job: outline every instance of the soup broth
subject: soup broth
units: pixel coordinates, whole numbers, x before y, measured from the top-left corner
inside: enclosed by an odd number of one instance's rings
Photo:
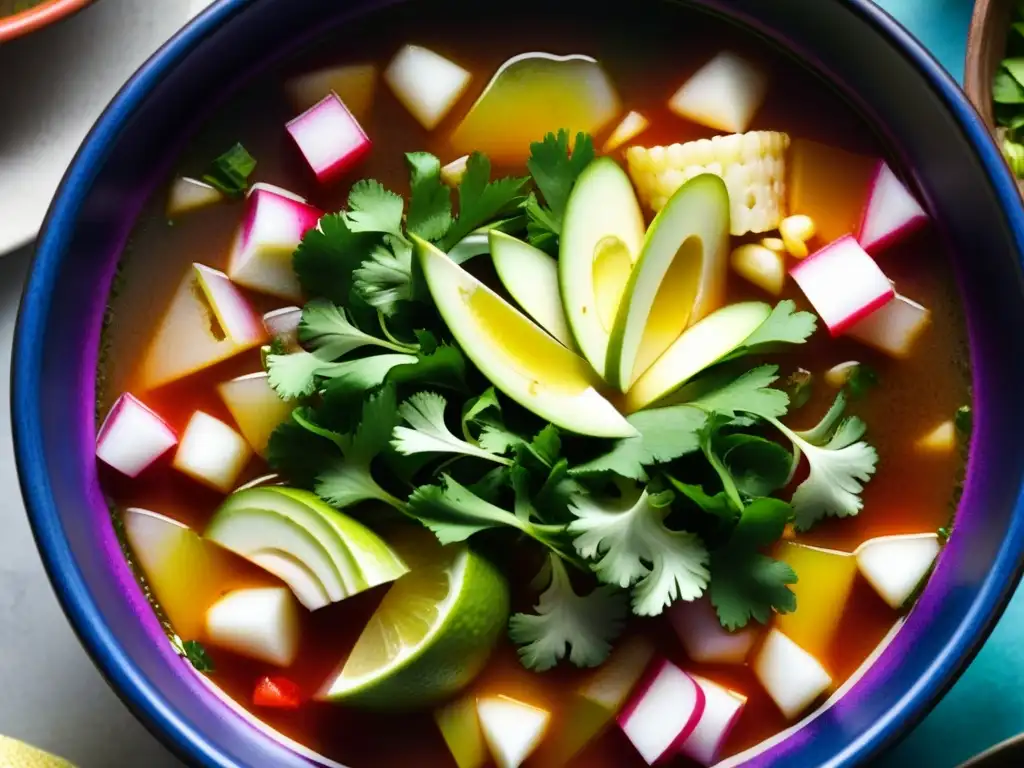
[[[612,117],[589,129],[587,112],[607,107],[581,98],[576,125],[593,132],[596,151],[629,172],[642,205],[644,229],[652,225],[654,197],[673,195],[674,189],[645,190],[629,147],[665,147],[734,132],[711,127],[683,117],[669,105],[677,90],[723,50],[735,53],[767,79],[763,103],[739,132],[770,131],[788,134],[785,156],[789,194],[781,195],[791,214],[817,215],[811,203],[804,210],[794,205],[800,167],[800,141],[811,141],[864,158],[888,158],[870,127],[843,99],[806,69],[745,31],[714,18],[674,6],[651,5],[629,20],[628,36],[618,23],[576,13],[568,6],[558,9],[527,5],[502,18],[499,34],[485,12],[443,3],[408,3],[346,26],[278,69],[259,76],[218,107],[181,151],[173,176],[201,178],[214,157],[238,141],[258,163],[248,181],[274,184],[310,201],[323,212],[345,211],[353,182],[372,178],[409,201],[410,185],[406,152],[429,152],[446,164],[477,147],[454,146],[460,133],[478,136],[499,133],[493,144],[513,148],[494,152],[491,179],[528,176],[529,143],[569,125],[549,123],[543,105],[555,98],[571,99],[554,78],[553,95],[524,89],[502,108],[522,113],[522,123],[491,125],[480,119],[474,133],[462,127],[494,74],[509,58],[531,52],[591,56],[618,96]],[[714,663],[699,663],[689,656],[677,630],[679,622],[695,626],[694,621],[659,605],[654,616],[629,615],[620,634],[608,638],[617,650],[643,637],[654,649],[652,656],[668,660],[688,680],[705,678],[746,699],[732,730],[724,729],[714,760],[737,754],[783,730],[811,710],[805,705],[788,712],[779,702],[779,693],[766,690],[759,670],[770,663],[766,634],[772,627],[796,643],[831,679],[810,700],[820,701],[855,673],[908,607],[896,611],[886,600],[884,556],[879,577],[871,568],[879,560],[849,554],[878,537],[921,534],[938,549],[951,524],[964,460],[962,430],[969,412],[969,385],[964,325],[945,247],[932,227],[927,224],[901,239],[897,231],[884,248],[869,251],[896,289],[883,297],[883,304],[909,299],[928,310],[928,324],[897,357],[863,341],[863,322],[833,337],[822,321],[806,343],[773,346],[711,369],[735,377],[763,364],[780,366],[776,387],[790,392],[789,413],[779,418],[791,430],[808,430],[816,425],[842,390],[847,400],[847,411],[868,425],[864,439],[877,450],[877,469],[852,479],[854,497],[861,499],[848,517],[831,511],[804,531],[794,490],[808,480],[808,453],[790,478],[775,482],[764,492],[750,493],[752,479],[740,480],[740,510],[722,512],[734,524],[764,495],[797,506],[796,526],[790,521],[782,535],[758,543],[758,551],[791,564],[799,580],[790,586],[796,594],[796,611],[782,615],[779,604],[769,602],[766,612],[755,611],[747,624],[752,646],[735,664],[719,656]],[[209,314],[200,330],[235,352],[155,387],[145,361],[184,277],[195,262],[236,277],[231,255],[246,202],[229,198],[169,217],[167,187],[157,189],[131,235],[111,299],[100,379],[99,416],[108,420],[99,445],[115,435],[111,408],[121,395],[129,392],[163,421],[178,443],[133,477],[108,460],[114,448],[101,452],[100,475],[115,516],[139,514],[125,510],[149,510],[217,540],[210,529],[230,492],[250,481],[314,487],[313,478],[296,476],[295,470],[267,463],[265,446],[257,445],[257,456],[221,439],[219,431],[198,431],[192,417],[198,410],[217,419],[239,442],[245,429],[218,386],[235,378],[264,371],[262,337],[251,344],[208,291],[197,305]],[[268,726],[336,762],[352,766],[449,766],[457,761],[436,722],[437,701],[389,712],[387,706],[362,706],[358,700],[320,701],[316,696],[340,669],[395,579],[397,572],[370,588],[310,610],[302,604],[294,608],[297,644],[286,665],[268,663],[266,655],[247,653],[211,635],[207,613],[214,601],[243,589],[296,586],[276,572],[205,539],[195,539],[177,560],[140,551],[128,528],[135,562],[166,609],[178,641],[201,641],[204,654],[197,667],[211,660],[214,670],[199,672]],[[533,380],[522,400],[512,393],[513,385],[480,372],[490,365],[487,353],[473,350],[464,324],[454,323],[436,293],[452,279],[432,279],[422,244],[410,258],[422,260],[429,292],[445,322],[438,320],[430,297],[424,302],[433,333],[442,335],[440,341],[466,353],[468,390],[426,384],[400,384],[396,405],[422,390],[443,394],[447,401],[447,424],[453,440],[486,456],[428,453],[407,457],[425,459],[410,477],[408,462],[374,459],[373,472],[391,495],[404,493],[401,502],[418,486],[442,487],[442,473],[483,494],[476,483],[487,470],[516,471],[510,465],[533,466],[525,448],[490,451],[479,429],[499,429],[498,421],[469,422],[469,443],[459,433],[459,408],[492,385],[497,389],[504,429],[532,437],[552,418],[530,409],[537,391],[565,394],[568,388],[539,381],[553,365],[527,367]],[[546,672],[526,668],[517,655],[517,645],[503,628],[482,670],[439,698],[455,701],[504,697],[549,714],[540,743],[526,759],[528,765],[639,766],[668,746],[644,754],[636,744],[643,741],[629,717],[618,711],[625,728],[615,724],[613,710],[602,716],[609,724],[582,741],[575,753],[565,746],[566,737],[582,731],[578,720],[580,689],[595,671],[578,668],[566,657]],[[365,99],[365,89],[349,97],[348,107],[372,142],[372,149],[328,183],[319,182],[284,127],[302,111],[295,99],[294,79],[320,68],[369,64],[355,76],[372,84],[372,99]],[[687,493],[674,486],[669,476],[691,488],[698,484],[728,508],[727,489],[702,450],[680,451],[661,464],[653,462],[633,478],[618,477],[618,486],[627,486],[618,515],[645,486],[636,481],[646,479],[648,498],[673,492],[672,513],[681,519],[672,529],[703,537],[713,554],[695,569],[706,573],[698,593],[706,591],[707,566],[710,561],[710,596],[717,604],[715,583],[726,556],[714,554],[731,541],[712,516],[682,502]],[[456,63],[471,75],[470,82],[436,126],[425,129],[382,74],[399,51],[410,42]],[[527,523],[515,532],[499,527],[473,536],[470,543],[477,557],[490,562],[508,582],[512,613],[532,614],[541,591],[530,585],[548,552]],[[345,515],[362,521],[398,550],[400,557],[417,573],[419,534],[426,534],[426,550],[437,548],[436,542],[418,523],[367,505],[341,505],[320,485],[316,490]],[[722,300],[708,311],[745,302],[765,302],[773,308],[782,300],[792,300],[799,311],[827,314],[804,278],[788,278],[775,296],[742,275],[734,252]],[[358,321],[362,330],[389,347],[363,347],[325,362],[365,358],[369,352],[411,356],[425,354],[400,316],[383,316],[376,328]],[[600,458],[601,452],[616,444],[607,437],[572,437],[581,430],[559,424],[568,469]],[[774,456],[778,475],[778,452],[762,446],[765,437],[790,452],[794,443],[772,426],[769,418],[723,427],[723,436],[739,434]],[[704,259],[725,258],[743,243],[762,248],[756,252],[763,260],[792,242],[760,245],[763,238],[780,238],[781,216],[769,226],[726,238],[724,256],[705,255]],[[582,595],[599,585],[590,570],[609,544],[590,557],[576,545],[564,549],[565,567]],[[483,254],[465,262],[467,286],[490,286],[508,301],[514,293]],[[840,172],[837,164],[835,209],[856,198],[855,219],[870,202],[866,184]],[[236,289],[257,315],[301,302],[246,287],[246,280],[236,280]],[[601,150],[612,129],[631,111],[640,113],[650,126],[609,153]],[[578,474],[576,493],[593,500],[614,494],[611,475]],[[294,702],[286,695],[254,703],[254,689],[265,675],[295,686],[299,696]],[[625,412],[630,398],[601,379],[605,371],[587,372],[595,396]],[[538,319],[508,318],[500,307],[491,318],[490,347],[501,343],[501,332]],[[285,408],[283,422],[291,405],[319,408],[317,394],[332,382],[330,375],[313,378],[314,388]],[[562,502],[561,517],[537,520],[559,529],[580,518],[573,512],[587,501]],[[678,765],[698,765],[685,747],[686,723],[669,735],[683,744],[670,747]],[[846,231],[828,233],[823,220],[808,244],[811,252],[824,248]],[[533,336],[518,336],[507,343],[521,354],[544,354]],[[628,711],[641,718],[646,682],[634,680]],[[347,400],[347,419],[353,421],[378,388],[374,385],[364,395]],[[239,473],[224,469],[218,451],[236,450],[245,467]],[[515,520],[510,485],[491,498]],[[659,405],[688,401],[687,388],[672,387]],[[584,367],[584,344],[571,342],[557,353],[579,355],[577,362]],[[811,263],[785,253],[775,257],[788,270]],[[713,92],[729,95],[732,81],[728,72],[713,83]],[[610,593],[637,580],[614,575],[603,588]],[[575,318],[566,308],[566,320],[577,342],[585,319]],[[567,228],[548,252],[564,261]],[[829,278],[834,282],[851,281],[846,294],[857,292],[856,278],[838,271]],[[513,238],[533,240],[523,223],[508,225]],[[209,450],[185,456],[188,435]],[[695,271],[671,269],[665,273],[685,282]],[[315,465],[316,456],[301,449],[297,464]],[[516,214],[507,206],[480,224]],[[279,356],[295,350],[278,341],[271,354]],[[546,488],[543,477],[534,487],[534,505]],[[618,311],[641,299],[623,294]],[[652,566],[650,553],[639,558],[643,569]],[[574,405],[556,407],[569,420]],[[439,69],[430,80],[437,85],[446,79]],[[478,740],[476,721],[471,720],[471,743]],[[246,631],[244,622],[233,618],[236,633]],[[713,613],[707,594],[697,603]],[[530,728],[515,719],[505,729]],[[414,234],[408,218],[402,241]],[[809,374],[811,387],[794,386]],[[205,474],[212,463],[219,467],[215,477]],[[201,567],[190,553],[203,550]],[[413,69],[430,66],[428,60],[418,59]],[[935,554],[934,550],[918,577],[924,576]],[[714,363],[732,351],[727,349],[707,362]],[[464,757],[460,765],[486,764]],[[205,284],[199,281],[192,291],[199,296]],[[555,471],[556,457],[541,474]],[[698,369],[690,380],[706,381]],[[395,544],[413,534],[413,544]],[[551,112],[578,108],[561,104]],[[408,418],[402,424],[408,430],[416,424]],[[188,594],[171,595],[177,585]],[[451,245],[427,236],[447,250]],[[327,86],[316,96],[329,98]],[[324,440],[321,450],[336,448]],[[193,658],[199,645],[188,645]],[[686,246],[676,258],[695,249]],[[897,174],[903,170],[889,157]],[[646,268],[635,260],[632,270]],[[464,199],[455,209],[468,209]],[[670,701],[683,701],[678,691]],[[331,296],[330,286],[318,289]],[[822,262],[821,253],[808,258]],[[276,471],[280,476],[259,480]],[[536,187],[523,184],[523,193]],[[249,616],[262,609],[249,607]],[[226,186],[222,178],[213,188]],[[730,98],[743,100],[739,91]],[[312,419],[323,418],[314,409]]]

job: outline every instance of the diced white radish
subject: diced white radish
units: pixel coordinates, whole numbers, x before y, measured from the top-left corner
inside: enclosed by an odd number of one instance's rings
[[[668,617],[689,658],[695,662],[740,665],[744,663],[757,638],[757,631],[750,626],[735,632],[730,632],[722,626],[711,603],[707,598],[694,601],[677,601],[668,609]]]
[[[733,52],[723,51],[714,57],[690,77],[669,100],[669,108],[679,116],[712,128],[733,133],[744,133],[766,97],[769,78],[760,67]]]
[[[864,249],[870,253],[875,253],[900,240],[922,227],[929,220],[926,212],[884,161],[880,161],[873,175],[857,238]]]
[[[229,380],[216,386],[218,393],[232,415],[242,434],[256,453],[264,455],[272,432],[290,416],[295,405],[282,400],[268,383],[268,374],[264,372],[257,372]]]
[[[319,102],[287,123],[286,128],[320,183],[329,183],[336,180],[366,156],[371,148],[371,141],[355,118],[336,94],[330,93]]]
[[[717,761],[717,757],[730,733],[741,715],[748,697],[705,678],[695,675],[690,675],[703,692],[705,699],[704,711],[694,730],[683,744],[681,749],[681,753],[704,766],[711,766]]]
[[[580,696],[598,705],[614,714],[619,711],[649,665],[654,655],[654,647],[649,640],[641,636],[634,636],[616,647],[606,661],[588,677],[579,689]]]
[[[457,187],[461,182],[466,170],[469,156],[465,155],[449,163],[441,168],[441,177],[443,182],[452,187]]]
[[[151,342],[143,361],[140,382],[143,389],[152,389],[201,370],[261,344],[267,337],[259,315],[255,313],[246,298],[224,273],[199,264],[193,264],[181,282]]]
[[[650,124],[649,120],[639,112],[630,111],[616,127],[606,140],[602,150],[605,154],[609,154],[633,139],[648,128]]]
[[[206,638],[211,643],[249,658],[287,668],[294,662],[299,648],[300,630],[298,605],[290,590],[284,586],[234,590],[225,595],[209,608],[206,617]]]
[[[694,730],[705,709],[705,697],[703,691],[689,675],[666,659],[656,663],[646,679],[642,681],[630,702],[618,717],[618,723],[627,737],[648,765],[671,759]]]
[[[271,337],[280,339],[288,346],[298,345],[298,327],[301,320],[302,310],[294,305],[270,311],[263,315],[263,323],[267,332]]]
[[[953,420],[947,420],[938,425],[915,441],[915,446],[920,452],[934,454],[950,454],[956,449],[956,428]]]
[[[201,411],[196,411],[188,422],[173,460],[173,467],[196,480],[217,490],[227,493],[234,487],[239,476],[252,455],[252,449],[241,435],[225,423]]]
[[[910,355],[916,342],[929,326],[931,322],[931,314],[929,310],[911,299],[897,294],[894,299],[847,329],[846,335],[870,346],[897,359],[903,359]]]
[[[857,564],[861,573],[890,607],[897,609],[902,606],[929,572],[941,548],[937,533],[887,536],[869,540],[860,545],[856,551]]]
[[[845,361],[834,366],[825,373],[823,378],[828,385],[838,389],[846,385],[852,374],[861,364],[857,361]]]
[[[874,261],[860,246],[852,236],[847,235],[829,244],[795,266],[790,273],[824,322],[833,336],[838,335],[891,301],[895,295],[892,284]]]
[[[384,78],[396,97],[406,108],[426,129],[431,130],[437,126],[464,93],[471,79],[470,73],[450,60],[426,48],[415,45],[405,45],[399,50],[386,69]]]
[[[495,696],[477,699],[477,713],[480,727],[492,756],[498,768],[518,768],[533,752],[539,744],[545,733],[551,718],[549,712],[506,696]]]
[[[296,196],[283,194],[267,185],[250,189],[242,221],[236,233],[227,273],[234,282],[254,290],[297,302],[302,300],[302,290],[292,267],[292,257],[304,234],[317,225],[322,212]]]
[[[373,64],[355,64],[316,70],[294,77],[285,84],[285,90],[296,110],[303,111],[311,107],[333,91],[342,101],[357,120],[364,121],[368,118],[373,101],[376,83],[377,71]]]
[[[171,185],[166,211],[168,218],[174,218],[185,214],[220,202],[224,200],[224,195],[212,185],[202,181],[187,177],[177,177]]]
[[[96,457],[128,477],[136,477],[177,443],[177,435],[162,418],[132,395],[125,392],[113,405],[98,433],[96,444]]]
[[[753,671],[765,690],[788,719],[793,719],[804,711],[832,685],[832,678],[818,660],[777,629],[770,630],[753,662]]]
[[[782,293],[785,284],[786,272],[784,255],[763,245],[750,243],[738,246],[731,252],[730,261],[733,271],[751,283],[773,295],[778,296]]]

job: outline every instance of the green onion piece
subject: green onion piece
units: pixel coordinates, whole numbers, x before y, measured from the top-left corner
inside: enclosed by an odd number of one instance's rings
[[[229,197],[240,198],[249,187],[249,179],[256,166],[256,161],[244,147],[241,143],[237,143],[227,151],[213,161],[209,171],[203,176],[203,180]]]

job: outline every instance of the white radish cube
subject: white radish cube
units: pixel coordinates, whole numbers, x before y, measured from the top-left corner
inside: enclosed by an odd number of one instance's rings
[[[373,64],[355,64],[316,70],[293,78],[285,84],[285,90],[297,111],[303,111],[311,107],[333,91],[338,96],[356,119],[362,121],[368,118],[373,101],[376,84],[377,70]]]
[[[109,412],[98,433],[96,445],[96,457],[128,477],[135,477],[177,444],[177,435],[162,418],[132,395],[127,393],[120,396]]]
[[[141,384],[144,389],[152,389],[201,370],[261,344],[267,337],[259,315],[255,313],[247,299],[225,274],[200,264],[193,264],[181,282],[151,342],[142,364]]]
[[[784,715],[792,720],[804,711],[832,685],[832,678],[819,661],[777,629],[770,630],[753,662],[753,671],[766,691]]]
[[[269,336],[279,339],[288,347],[298,346],[298,327],[301,320],[302,312],[301,308],[294,306],[290,306],[266,312],[263,316],[263,324]]]
[[[870,253],[875,253],[900,240],[922,227],[928,220],[927,213],[883,160],[878,164],[872,179],[857,238],[864,249]]]
[[[681,117],[712,128],[733,133],[744,133],[766,97],[769,78],[759,66],[732,52],[724,50],[699,69],[671,98],[668,106],[673,112]]]
[[[178,177],[172,182],[167,205],[167,217],[173,218],[223,201],[224,195],[217,189],[208,183],[188,177]]]
[[[446,58],[426,48],[415,45],[404,45],[386,68],[384,78],[396,97],[417,120],[428,130],[435,128],[465,92],[472,76],[469,72]]]
[[[618,722],[624,733],[648,765],[672,758],[695,728],[705,708],[704,693],[691,677],[669,661],[662,660],[639,686],[630,702],[618,717]]]
[[[951,420],[947,420],[938,425],[915,441],[915,447],[919,452],[938,455],[951,453],[955,450],[957,441],[955,423]]]
[[[235,283],[259,292],[265,293],[299,303],[302,299],[302,290],[292,266],[292,257],[304,234],[317,225],[322,212],[291,193],[284,194],[268,185],[255,185],[249,192],[241,224],[237,230],[229,261],[228,274]]]
[[[226,493],[233,489],[239,476],[252,455],[252,450],[242,435],[223,422],[201,411],[193,414],[186,427],[173,460],[173,466],[181,472],[214,489]]]
[[[366,156],[371,148],[371,141],[355,118],[336,94],[330,93],[319,102],[297,117],[287,123],[286,128],[316,176],[319,182],[328,183],[336,180]]]
[[[480,727],[492,756],[498,768],[518,768],[536,749],[545,733],[551,718],[551,713],[506,696],[495,696],[477,699],[477,713]]]
[[[449,163],[441,168],[441,177],[445,184],[451,187],[457,187],[461,182],[467,167],[469,156],[465,155]]]
[[[639,112],[630,111],[612,132],[606,140],[602,150],[605,154],[609,154],[633,139],[648,128],[650,124],[649,120]]]
[[[257,372],[226,381],[217,386],[218,393],[232,415],[242,434],[256,453],[263,455],[267,448],[271,434],[278,426],[289,418],[295,404],[283,401],[268,383],[268,374],[264,372]]]
[[[891,301],[895,295],[892,284],[874,261],[863,249],[852,236],[847,235],[829,244],[795,266],[790,273],[824,322],[833,336],[838,335]]]
[[[901,359],[909,357],[917,341],[931,324],[931,314],[928,309],[906,297],[897,294],[895,298],[863,319],[848,328],[846,335],[872,347],[894,358]]]
[[[929,572],[941,548],[937,534],[936,533],[887,536],[865,541],[856,551],[857,564],[861,573],[891,608],[898,609],[905,603]]]
[[[206,637],[210,643],[232,651],[240,655],[281,667],[288,667],[294,662],[299,648],[300,632],[299,606],[287,587],[266,587],[239,590],[228,593],[209,608],[206,617]]]
[[[759,634],[750,626],[732,633],[722,626],[710,601],[706,597],[695,601],[676,601],[668,610],[667,615],[689,658],[694,662],[739,665],[744,663]]]
[[[725,742],[742,713],[746,703],[747,697],[700,676],[690,675],[703,692],[705,697],[705,706],[704,711],[694,730],[682,745],[681,753],[704,766],[710,766],[714,764]]]

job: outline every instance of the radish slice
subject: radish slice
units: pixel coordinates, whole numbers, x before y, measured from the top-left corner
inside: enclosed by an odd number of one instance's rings
[[[243,435],[255,452],[261,455],[265,454],[272,432],[282,423],[288,419],[295,405],[281,399],[269,384],[267,372],[257,372],[232,379],[217,386],[217,392],[227,407]]]
[[[441,179],[448,185],[452,187],[457,187],[461,182],[466,170],[468,163],[469,155],[464,155],[449,163],[441,168]]]
[[[864,251],[852,236],[846,235],[824,247],[792,268],[789,272],[835,337],[892,300],[895,294],[892,284],[870,256]]]
[[[285,90],[296,110],[303,111],[311,107],[333,91],[342,101],[356,119],[362,121],[368,118],[373,101],[376,83],[377,70],[373,64],[357,64],[316,70],[293,78],[285,84]]]
[[[332,92],[312,107],[287,123],[286,128],[321,184],[336,180],[367,155],[371,148],[371,142],[358,122],[338,96]]]
[[[265,588],[241,589],[227,594],[210,607],[206,616],[206,636],[209,642],[249,658],[287,668],[294,662],[299,648],[300,624],[298,605],[290,590],[285,587],[267,587]]]
[[[668,609],[668,617],[689,658],[695,662],[740,665],[744,663],[757,638],[756,629],[748,627],[732,633],[722,626],[710,601],[706,598],[694,601],[677,601]]]
[[[767,93],[768,77],[759,67],[737,54],[724,50],[695,72],[671,98],[668,105],[670,110],[681,117],[712,128],[733,133],[742,133],[746,131],[755,114],[761,106]]]
[[[274,338],[281,339],[286,346],[293,347],[298,345],[298,327],[301,320],[302,312],[301,308],[294,306],[290,306],[270,311],[263,315],[263,324],[268,334]]]
[[[616,127],[609,136],[602,149],[603,153],[609,154],[633,139],[648,128],[650,124],[649,120],[639,112],[630,111]]]
[[[225,494],[233,489],[239,476],[252,455],[252,450],[244,438],[225,423],[201,411],[196,411],[189,420],[173,460],[173,466],[180,471],[198,481]]]
[[[477,714],[483,735],[498,768],[518,768],[534,751],[543,737],[551,719],[550,712],[529,705],[506,696],[496,696],[477,699]]]
[[[956,447],[956,428],[953,420],[946,420],[915,441],[915,447],[919,452],[939,455],[952,453]]]
[[[178,443],[177,436],[165,421],[131,394],[126,393],[119,397],[108,414],[99,431],[96,444],[96,457],[128,477],[135,477]]]
[[[884,161],[878,164],[873,175],[857,238],[864,249],[872,254],[900,240],[922,227],[929,220],[926,212]]]
[[[174,218],[185,214],[224,201],[224,195],[218,190],[209,184],[189,177],[178,177],[172,184],[168,200],[166,213],[169,218]]]
[[[900,609],[929,572],[941,548],[937,535],[933,533],[878,537],[865,542],[856,550],[857,565],[861,573],[891,608]]]
[[[428,49],[414,45],[405,45],[393,58],[384,74],[385,80],[397,98],[416,119],[428,130],[435,128],[464,93],[471,79],[469,72],[446,58]]]
[[[268,185],[254,185],[248,196],[242,222],[236,234],[229,261],[228,274],[235,283],[255,290],[296,302],[302,301],[302,290],[292,267],[292,255],[307,231],[316,226],[322,212],[291,193],[284,194]]]
[[[705,707],[704,692],[689,675],[667,660],[656,664],[645,680],[641,682],[631,701],[618,717],[618,722],[623,731],[648,765],[671,759],[697,726]]]
[[[700,676],[690,675],[704,693],[705,701],[704,711],[696,727],[681,747],[681,753],[704,766],[711,766],[717,761],[717,757],[729,735],[742,713],[746,703],[747,697]]]
[[[753,662],[753,671],[769,695],[788,719],[793,719],[804,711],[832,685],[832,678],[818,660],[777,629],[771,629]]]
[[[853,325],[846,331],[846,335],[870,346],[892,357],[899,359],[907,358],[911,353],[917,340],[931,324],[931,314],[929,310],[908,298],[897,294],[895,299]]]

